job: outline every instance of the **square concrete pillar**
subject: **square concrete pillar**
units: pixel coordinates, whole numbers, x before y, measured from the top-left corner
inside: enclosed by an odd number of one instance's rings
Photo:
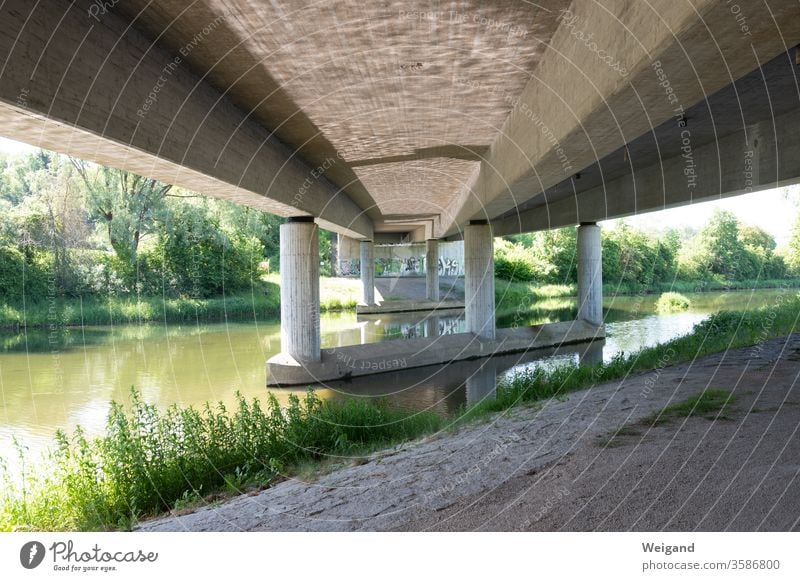
[[[602,293],[602,252],[600,227],[595,223],[582,223],[578,226],[577,235],[578,273],[578,319],[600,326],[603,324]]]
[[[319,362],[321,358],[320,325],[319,270],[319,249],[318,228],[311,217],[291,218],[280,226],[280,283],[281,305],[281,352],[289,355],[299,362]]]
[[[360,271],[363,290],[362,299],[363,304],[369,306],[375,305],[374,280],[374,245],[372,240],[362,240],[360,243]]]
[[[439,257],[438,240],[430,239],[426,241],[426,283],[427,299],[430,301],[440,301],[439,286]]]
[[[473,221],[464,230],[465,303],[465,313],[466,331],[474,333],[484,338],[495,340],[495,295],[494,280],[493,239],[491,227],[487,222]]]

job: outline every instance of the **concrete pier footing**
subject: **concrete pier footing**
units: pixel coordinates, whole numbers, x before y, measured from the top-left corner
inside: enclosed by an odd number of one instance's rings
[[[281,332],[281,350],[283,355],[300,362],[319,362],[321,357],[320,346],[319,254],[318,228],[311,218],[290,218],[288,222],[280,226]]]
[[[558,323],[498,330],[493,341],[472,333],[463,333],[433,337],[391,341],[323,349],[320,362],[314,363],[292,361],[282,354],[277,355],[268,361],[267,386],[306,385],[415,368],[514,353],[527,353],[540,349],[555,348],[604,338],[603,329],[581,320]]]
[[[439,291],[439,257],[438,240],[432,239],[426,240],[426,291],[428,301],[439,301],[440,296]]]
[[[577,233],[578,275],[578,319],[583,320],[598,326],[603,324],[602,295],[602,258],[601,235],[600,227],[594,223],[581,223],[578,228]]]
[[[465,311],[466,330],[489,340],[495,339],[495,299],[493,249],[493,239],[491,227],[488,223],[472,222],[464,228],[465,304]]]
[[[360,243],[360,273],[363,290],[362,299],[362,305],[371,306],[375,305],[374,274],[374,246],[372,240],[362,240]]]

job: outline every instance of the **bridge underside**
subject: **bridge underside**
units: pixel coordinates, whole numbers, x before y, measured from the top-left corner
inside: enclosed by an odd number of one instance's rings
[[[790,0],[734,4],[715,0],[657,3],[622,0],[600,3],[587,0],[404,2],[369,3],[341,0],[323,3],[253,0],[127,0],[123,2],[6,0],[0,7],[0,135],[135,172],[290,218],[283,275],[288,300],[303,299],[303,309],[282,314],[289,323],[284,352],[299,360],[319,361],[318,285],[314,268],[316,225],[361,241],[362,260],[369,264],[373,239],[429,241],[428,256],[436,257],[436,240],[465,238],[467,328],[493,341],[492,236],[585,223],[581,318],[596,319],[594,222],[606,219],[800,182],[800,91],[796,45],[800,42],[800,5]],[[373,302],[371,271],[362,267],[366,304]],[[436,274],[428,274],[429,300],[436,300]]]

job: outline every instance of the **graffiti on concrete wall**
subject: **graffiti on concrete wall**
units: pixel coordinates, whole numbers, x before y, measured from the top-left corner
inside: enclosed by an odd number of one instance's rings
[[[438,271],[440,276],[456,276],[460,274],[459,268],[459,264],[458,260],[454,258],[441,257],[439,258]]]
[[[379,277],[385,277],[424,276],[426,269],[425,253],[426,249],[425,244],[415,243],[414,244],[376,245],[374,249],[375,274]],[[463,242],[440,242],[439,249],[438,271],[441,276],[463,276]],[[339,275],[355,277],[360,276],[360,262],[357,251],[357,244],[350,247],[340,246]]]
[[[356,259],[341,259],[339,262],[339,276],[360,276],[360,260]]]

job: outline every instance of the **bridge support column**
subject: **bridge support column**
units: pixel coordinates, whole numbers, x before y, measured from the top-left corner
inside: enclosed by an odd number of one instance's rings
[[[471,221],[464,229],[465,304],[465,313],[466,331],[474,333],[486,339],[495,339],[495,302],[493,248],[493,239],[491,227],[486,221]]]
[[[578,319],[599,326],[603,324],[602,298],[602,258],[601,235],[600,227],[595,223],[581,223],[577,229],[578,279]]]
[[[439,257],[438,240],[434,239],[430,239],[426,241],[426,283],[427,299],[430,301],[440,301],[439,286]]]
[[[281,350],[299,362],[319,362],[321,358],[320,327],[319,268],[319,253],[318,228],[311,217],[297,217],[280,226],[281,334]]]
[[[374,292],[374,246],[372,240],[362,240],[360,243],[360,266],[361,280],[363,289],[362,300],[363,304],[369,306],[375,305]]]

